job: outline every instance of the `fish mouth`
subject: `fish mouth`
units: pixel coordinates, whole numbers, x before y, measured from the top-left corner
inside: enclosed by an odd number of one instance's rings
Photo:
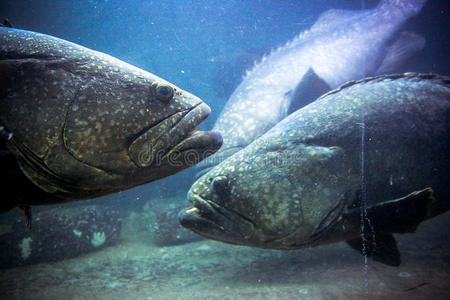
[[[193,206],[183,210],[178,214],[179,223],[184,227],[193,231],[198,234],[210,239],[212,239],[228,243],[246,245],[248,244],[248,240],[252,238],[255,228],[255,227],[252,221],[233,211],[223,207],[212,201],[206,200],[196,194],[189,192],[188,197]]]
[[[206,132],[197,130],[197,126],[208,117],[211,111],[208,105],[201,103],[189,110],[177,112],[166,118],[137,137],[131,144],[128,151],[131,159],[138,167],[159,166],[168,160],[172,160],[174,164],[178,163],[182,163],[183,167],[194,165],[217,151],[222,144],[222,136],[217,132]],[[189,152],[189,157],[185,156],[186,152]]]

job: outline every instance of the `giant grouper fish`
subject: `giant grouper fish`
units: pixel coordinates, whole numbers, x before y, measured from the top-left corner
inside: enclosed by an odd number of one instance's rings
[[[0,156],[2,168],[0,183],[3,191],[10,191],[1,198],[0,213],[17,206],[26,208],[30,205],[50,204],[81,199],[87,199],[123,190],[168,176],[190,166],[186,154],[203,157],[216,151],[221,146],[221,137],[218,133],[197,131],[196,127],[209,115],[211,109],[197,97],[152,74],[110,56],[55,37],[34,32],[4,27],[0,27],[0,120],[1,142]]]
[[[290,113],[311,102],[326,92],[350,80],[356,80],[369,76],[394,72],[424,47],[425,40],[416,34],[398,31],[405,22],[420,11],[426,0],[382,0],[376,8],[355,11],[334,9],[324,12],[310,29],[266,57],[250,71],[231,96],[212,129],[221,133],[223,137],[223,145],[217,153],[204,160],[197,166],[199,175],[204,174],[212,167],[246,146],[268,130]]]
[[[263,248],[284,249],[297,249],[342,241],[346,241],[356,249],[362,251],[361,214],[366,214],[370,222],[364,222],[367,255],[390,265],[400,265],[400,255],[392,233],[414,232],[422,221],[447,211],[450,206],[449,174],[450,170],[449,134],[450,98],[450,78],[431,74],[422,75],[412,73],[399,75],[382,76],[349,83],[337,90],[330,92],[314,102],[292,114],[244,149],[230,157],[197,180],[187,194],[194,207],[181,211],[179,217],[182,225],[205,237],[229,243]]]

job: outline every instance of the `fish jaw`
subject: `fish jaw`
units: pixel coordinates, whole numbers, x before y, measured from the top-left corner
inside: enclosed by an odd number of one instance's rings
[[[136,140],[140,139],[139,142],[133,142],[128,149],[130,158],[134,163],[136,168],[134,173],[133,180],[142,181],[142,183],[148,182],[174,174],[184,169],[194,165],[216,152],[222,146],[222,137],[219,132],[209,131],[201,131],[197,130],[197,126],[209,115],[210,109],[206,104],[201,103],[190,110],[179,115],[175,114],[167,120],[167,124],[174,124],[172,128],[163,130],[164,134],[155,140],[151,139],[146,139],[146,135],[151,135],[152,129],[140,136]],[[169,119],[174,117],[174,121]]]
[[[170,154],[185,149],[201,149],[206,146],[210,140],[213,149],[220,147],[222,137],[218,134],[210,134],[196,130],[197,126],[208,116],[211,110],[205,103],[200,103],[191,109],[175,113],[143,133],[132,142],[128,150],[129,155],[132,160],[139,168],[151,166],[153,164],[158,164]],[[198,153],[200,157],[196,157],[196,161],[202,160],[201,153]]]
[[[198,234],[207,238],[231,244],[237,244],[248,245],[249,241],[253,238],[255,227],[252,221],[238,214],[219,205],[212,201],[206,200],[196,194],[189,192],[188,197],[193,206],[181,211],[178,216],[179,221],[182,226],[193,231]]]

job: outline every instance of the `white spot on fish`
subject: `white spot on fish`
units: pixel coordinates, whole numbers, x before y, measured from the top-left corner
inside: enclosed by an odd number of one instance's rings
[[[412,276],[410,273],[406,272],[399,272],[398,275],[398,277],[404,278],[408,278]]]

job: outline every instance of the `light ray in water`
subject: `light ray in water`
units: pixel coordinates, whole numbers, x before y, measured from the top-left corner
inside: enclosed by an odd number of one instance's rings
[[[363,275],[364,281],[364,290],[367,295],[369,294],[368,265],[368,257],[374,254],[373,252],[376,251],[376,240],[375,231],[372,224],[370,219],[367,214],[366,180],[365,177],[365,151],[366,127],[364,113],[363,111],[361,114],[361,123],[357,123],[361,126],[361,150],[360,173],[360,230],[362,245],[362,253],[364,257]],[[371,253],[368,253],[369,249],[373,249]],[[368,247],[369,240],[371,243],[370,247]]]
[[[362,116],[362,122],[359,124],[361,128],[361,145],[360,178],[360,226],[362,246],[362,253],[364,257],[364,265],[363,269],[364,287],[365,293],[368,294],[368,263],[367,242],[367,238],[365,229],[365,225],[368,220],[367,214],[366,199],[365,169],[364,153],[365,149],[365,128],[364,113]]]
[[[366,197],[365,169],[364,161],[365,141],[365,125],[364,112],[362,112],[361,129],[361,159],[360,182],[360,186],[361,190],[360,197],[360,224],[362,247],[362,253],[364,257],[363,275],[364,281],[364,290],[367,296],[369,294],[368,287],[369,284],[368,279],[368,264],[367,243],[367,239],[365,231],[365,225],[366,221],[369,221],[367,216]],[[361,9],[366,9],[365,0],[361,0]],[[366,67],[364,61],[363,69],[365,74]]]

